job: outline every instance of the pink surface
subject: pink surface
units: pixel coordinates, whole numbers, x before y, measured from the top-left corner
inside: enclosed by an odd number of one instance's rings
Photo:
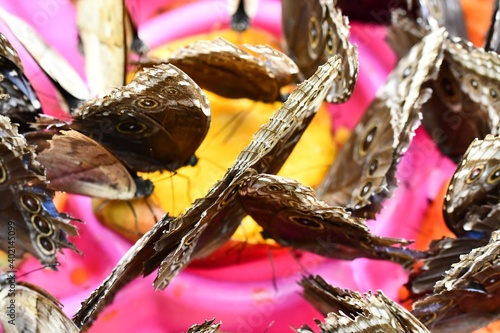
[[[152,286],[153,276],[136,280],[122,291],[89,332],[183,332],[192,324],[215,317],[223,322],[222,330],[228,332],[262,332],[274,322],[268,332],[287,332],[290,327],[308,323],[319,314],[300,297],[297,281],[304,272],[290,254],[274,256],[272,264],[267,258],[241,264],[235,264],[214,268],[191,268],[181,273],[164,292],[154,292]],[[71,196],[66,210],[87,223],[78,226],[81,236],[73,241],[86,254],[82,257],[67,250],[60,258],[61,264],[58,272],[40,271],[30,274],[26,279],[43,287],[60,299],[65,306],[64,310],[71,315],[78,309],[79,305],[109,273],[130,244],[98,223],[93,216],[88,198]],[[390,200],[376,222],[370,222],[373,233],[390,236],[415,238],[429,198],[433,198],[444,180],[450,177],[454,167],[441,157],[425,133],[419,131],[414,142],[403,159],[399,173],[403,181],[394,198]],[[201,1],[176,8],[153,18],[153,14],[159,7],[163,7],[170,1],[135,1],[132,5],[140,23],[140,36],[150,45],[155,46],[173,39],[226,26],[228,21],[224,13],[223,1]],[[347,104],[331,107],[335,126],[352,128],[387,75],[395,60],[387,45],[383,41],[385,34],[384,28],[355,24],[352,30],[352,39],[359,46],[361,64],[358,82],[352,99]],[[396,297],[398,289],[405,280],[405,274],[397,265],[366,260],[350,262],[323,259],[311,254],[303,254],[299,261],[310,273],[320,274],[334,285],[363,291],[382,289],[391,297]],[[64,55],[79,72],[83,73],[83,59],[76,49],[76,34],[73,6],[65,1],[46,0],[37,2],[0,0],[0,5],[34,24],[45,38]],[[27,73],[40,95],[48,113],[58,113],[51,86],[26,54],[21,52]],[[280,1],[261,1],[254,25],[276,34],[280,33]],[[71,278],[77,273],[88,276],[83,282]],[[33,259],[22,270],[40,266]]]

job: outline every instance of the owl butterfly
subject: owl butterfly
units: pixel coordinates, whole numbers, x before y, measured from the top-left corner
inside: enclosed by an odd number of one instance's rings
[[[17,125],[12,125],[7,117],[0,116],[0,195],[3,199],[0,205],[0,215],[2,222],[2,232],[0,232],[0,248],[11,256],[20,257],[27,252],[32,254],[45,264],[56,264],[56,252],[64,247],[76,250],[73,244],[67,240],[67,235],[73,236],[77,234],[76,228],[68,223],[72,220],[68,215],[59,213],[52,202],[54,192],[47,189],[47,184],[44,175],[44,168],[37,162],[33,147],[27,144],[26,140],[17,131]],[[11,237],[15,238],[14,245]]]
[[[61,303],[46,291],[32,284],[16,281],[14,273],[6,273],[1,277],[0,292],[0,306],[4,309],[0,313],[0,321],[3,327],[4,333],[54,332],[75,333],[79,331],[75,324],[63,313]],[[15,299],[15,303],[11,302]]]
[[[344,145],[329,170],[324,180],[317,189],[317,196],[331,205],[345,207],[356,216],[374,218],[376,213],[380,211],[382,202],[390,195],[397,183],[395,176],[396,168],[401,156],[406,150],[420,121],[419,108],[429,97],[429,91],[422,89],[422,84],[436,75],[442,60],[442,46],[447,34],[442,28],[425,37],[402,58],[389,76],[386,83],[378,92],[375,99],[370,105]]]
[[[258,5],[259,0],[227,0],[228,12],[231,18],[231,27],[233,31],[239,32],[243,32],[247,30],[250,25],[251,20],[255,15],[257,11]]]
[[[132,22],[124,0],[107,0],[103,1],[89,0],[77,0],[76,4],[77,14],[76,18],[79,35],[85,58],[85,68],[92,96],[103,96],[108,94],[114,87],[124,86],[127,69],[127,57],[130,50],[135,47],[141,53],[148,50],[137,35],[137,31]]]
[[[282,24],[288,53],[300,70],[301,78],[308,77],[314,73],[319,65],[323,64],[332,55],[337,54],[341,55],[342,65],[338,79],[334,81],[326,98],[327,102],[342,103],[351,97],[358,74],[358,57],[357,48],[349,42],[350,27],[347,19],[336,6],[336,1],[330,0],[282,0]]]
[[[221,324],[219,323],[215,323],[214,325],[214,319],[210,320],[206,320],[203,324],[191,326],[188,330],[187,333],[216,333]]]
[[[494,231],[488,245],[474,249],[469,253],[461,256],[460,261],[454,264],[441,281],[437,283],[432,294],[414,304],[412,314],[416,317],[434,333],[455,332],[472,332],[500,318],[500,231]]]
[[[265,102],[273,102],[281,99],[280,89],[284,86],[292,83],[298,73],[298,69],[294,62],[284,54],[266,45],[259,45],[255,46],[246,44],[237,46],[218,36],[212,41],[204,40],[195,42],[171,53],[169,59],[153,60],[153,63],[159,63],[168,62],[180,68],[203,88],[228,98],[248,98]],[[141,64],[146,65],[151,64],[151,59]]]
[[[23,66],[18,54],[11,44],[4,35],[0,33],[0,73],[1,77],[0,84],[0,97],[5,94],[0,100],[0,114],[7,116],[14,122],[19,124],[19,132],[26,132],[30,130],[29,123],[35,121],[36,116],[42,113],[41,104],[35,92],[28,79],[23,72]]]
[[[317,320],[316,321],[322,333],[334,332],[343,333],[359,333],[363,332],[368,333],[384,332],[403,333],[425,333],[429,332],[424,325],[403,307],[389,299],[380,291],[375,294],[367,293],[364,297],[354,291],[340,289],[327,284],[320,276],[310,277],[301,279],[303,280],[299,283],[304,287],[303,296],[326,317],[324,322]],[[311,328],[306,325],[296,331],[302,333],[310,333],[314,332]]]
[[[148,275],[159,267],[158,275],[154,283],[155,288],[165,289],[173,277],[193,259],[208,255],[227,241],[237,228],[241,220],[246,214],[236,198],[239,182],[249,175],[262,172],[277,173],[316,113],[325,97],[328,87],[335,78],[339,70],[340,60],[334,56],[309,79],[297,86],[280,109],[276,111],[267,124],[263,125],[255,134],[249,145],[242,151],[224,177],[209,190],[206,196],[195,201],[191,207],[178,217],[174,218],[165,217],[155,224],[153,228],[134,244],[120,261],[111,274],[86,300],[74,318],[75,323],[82,329],[88,329],[103,308],[113,300],[115,294],[125,285],[140,275]]]
[[[94,139],[108,149],[131,170],[142,172],[165,170],[173,171],[188,164],[194,165],[196,161],[194,153],[207,134],[210,122],[210,105],[206,96],[194,81],[175,66],[168,64],[163,64],[151,68],[147,68],[138,74],[130,84],[112,90],[107,96],[87,101],[74,111],[73,120],[70,127]]]
[[[87,86],[70,64],[53,48],[44,41],[37,31],[26,22],[20,18],[15,16],[0,8],[0,17],[7,25],[13,34],[22,44],[59,91],[66,102],[66,108],[76,107],[81,101],[89,98],[89,94]]]
[[[474,140],[465,154],[453,176],[446,195],[443,207],[443,213],[447,226],[458,238],[446,238],[432,242],[429,249],[429,257],[424,260],[422,267],[415,269],[410,276],[410,280],[406,285],[413,297],[430,293],[436,282],[441,279],[445,271],[454,263],[459,261],[460,255],[470,252],[474,248],[486,245],[493,231],[500,229],[500,138],[489,135],[483,140]]]
[[[500,92],[500,86],[497,74],[500,70],[500,56],[494,52],[487,52],[459,38],[450,38],[445,41],[443,63],[436,79],[425,84],[424,87],[430,87],[434,92],[430,99],[422,106],[423,125],[443,153],[458,162],[471,142],[476,138],[482,138],[488,134],[500,134],[500,102],[498,96]],[[394,23],[388,36],[389,42],[399,55],[403,54],[407,45],[413,43],[426,33],[425,28],[406,18],[399,12],[394,15]]]
[[[264,235],[275,240],[283,246],[291,246],[329,257],[352,260],[361,257],[376,259],[388,259],[403,264],[411,263],[414,258],[411,251],[394,245],[408,245],[406,240],[380,237],[371,234],[364,219],[354,217],[342,207],[331,206],[315,198],[313,189],[293,180],[277,176],[261,174],[244,178],[239,186],[239,199],[247,213],[264,229]]]

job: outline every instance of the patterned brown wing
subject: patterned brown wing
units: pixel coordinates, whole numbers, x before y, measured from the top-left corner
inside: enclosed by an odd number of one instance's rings
[[[380,291],[375,294],[369,293],[363,297],[359,293],[348,290],[342,290],[328,284],[319,276],[303,278],[300,284],[304,287],[303,296],[322,312],[329,311],[327,314],[323,313],[326,317],[324,322],[316,321],[321,329],[321,333],[335,332],[342,333],[380,333],[384,332],[405,333],[425,333],[430,332],[415,317],[401,306],[388,298]],[[307,326],[303,326],[298,332],[304,333],[313,332],[311,328]]]
[[[6,333],[50,332],[57,332],[76,333],[80,331],[67,315],[63,313],[61,303],[46,291],[34,285],[23,282],[16,282],[15,276],[7,273],[2,276],[2,283],[0,287],[0,306],[5,310],[0,312],[0,321]],[[12,300],[16,300],[12,311]]]
[[[342,64],[338,79],[334,81],[326,98],[327,102],[341,103],[350,98],[356,82],[358,71],[358,57],[357,48],[349,42],[349,35],[350,29],[348,20],[336,6],[336,2],[331,0],[283,0],[282,5],[282,25],[289,55],[297,64],[301,72],[302,77],[308,77],[314,73],[319,65],[325,63],[328,58],[336,54],[341,57]]]
[[[38,154],[38,160],[46,169],[46,177],[49,182],[49,187],[54,190],[113,200],[129,200],[140,197],[149,196],[154,188],[151,182],[143,179],[131,172],[114,156],[105,148],[97,142],[86,136],[74,130],[60,132],[50,137],[49,146]]]
[[[325,65],[320,67],[311,78],[298,85],[281,108],[276,111],[269,121],[258,130],[250,144],[241,152],[234,164],[222,179],[211,188],[205,197],[197,200],[185,213],[174,219],[165,217],[131,247],[101,286],[95,290],[82,306],[74,318],[75,323],[82,329],[87,329],[107,304],[113,300],[115,294],[126,284],[140,275],[147,275],[160,266],[157,279],[154,284],[156,288],[166,288],[173,277],[193,259],[208,255],[227,241],[237,228],[241,220],[246,214],[235,198],[239,182],[245,177],[256,172],[277,173],[319,108],[327,92],[327,88],[336,77],[340,63],[339,58],[331,58]]]
[[[37,116],[42,113],[41,104],[35,92],[28,79],[23,72],[23,67],[20,59],[16,51],[4,35],[0,33],[0,98],[0,110],[0,114],[7,116],[15,123],[19,124],[19,131],[23,133],[30,130],[29,122],[34,122]]]
[[[424,84],[424,87],[432,88],[434,92],[429,101],[422,106],[423,125],[443,153],[458,162],[471,142],[476,138],[482,138],[488,134],[500,134],[500,102],[498,96],[500,89],[498,77],[500,57],[496,52],[487,52],[459,38],[448,38],[445,43],[444,59],[436,79]],[[393,13],[393,23],[388,36],[389,42],[399,56],[405,53],[408,46],[414,43],[427,33],[427,29],[406,17],[399,11]]]
[[[473,250],[469,253],[462,256],[459,262],[453,265],[442,280],[437,283],[433,293],[422,300],[415,303],[412,311],[413,315],[423,322],[433,332],[439,333],[450,332],[463,333],[473,331],[487,325],[487,324],[500,318],[500,233],[495,231],[487,245]]]
[[[331,205],[346,207],[356,216],[371,218],[381,209],[381,204],[391,193],[396,186],[395,171],[401,156],[406,150],[414,134],[414,130],[420,123],[419,107],[429,98],[429,91],[422,91],[422,84],[436,75],[442,59],[442,48],[446,33],[443,28],[425,37],[421,42],[414,46],[406,56],[400,60],[396,67],[389,76],[386,83],[379,91],[375,99],[370,105],[348,140],[344,145],[329,170],[324,180],[317,190],[318,197]]]
[[[458,236],[466,236],[488,238],[492,232],[500,228],[500,136],[487,135],[484,140],[475,139],[469,147],[463,158],[452,179],[446,195],[443,208],[446,225]]]
[[[328,257],[353,260],[360,257],[389,260],[403,264],[409,264],[414,260],[413,251],[402,248],[396,245],[408,245],[406,241],[402,239],[379,237],[370,233],[364,219],[354,217],[342,207],[331,206],[316,198],[312,189],[296,181],[278,176],[263,174],[246,177],[241,183],[239,189],[239,199],[247,212],[264,230],[264,235],[275,240],[283,246],[290,246],[319,254]]]
[[[421,0],[416,1],[414,10],[416,11],[424,26],[433,30],[434,30],[440,27],[445,27],[450,36],[454,36],[465,39],[468,39],[463,10],[460,1],[450,0]]]
[[[0,18],[6,23],[13,34],[22,44],[57,88],[63,91],[63,96],[68,97],[68,104],[72,104],[89,98],[89,92],[86,84],[79,75],[67,61],[53,48],[46,42],[35,29],[22,19],[9,13],[0,7]]]
[[[203,324],[191,326],[188,330],[187,333],[216,333],[221,324],[219,323],[215,323],[214,325],[214,319],[210,320],[206,320]]]
[[[228,98],[248,98],[265,102],[273,102],[281,99],[280,89],[294,81],[298,73],[298,69],[294,62],[284,54],[266,45],[251,46],[246,44],[239,46],[235,45],[222,38],[218,37],[212,41],[206,40],[197,41],[171,53],[170,58],[154,61],[158,62],[168,62],[180,68],[203,88]]]
[[[423,106],[423,124],[443,153],[458,162],[471,142],[476,138],[482,138],[489,134],[499,134],[500,118],[500,86],[498,74],[500,70],[500,56],[493,52],[487,52],[474,46],[470,43],[455,39],[451,39],[446,42],[445,49],[445,55],[442,67],[438,77],[435,82],[428,84],[435,92],[430,100]]]
[[[419,297],[428,294],[433,290],[435,283],[443,278],[444,274],[452,265],[460,260],[460,256],[469,252],[473,249],[486,245],[492,233],[500,227],[500,138],[489,135],[483,140],[476,140],[470,145],[454,175],[448,188],[443,207],[443,215],[448,226],[459,238],[445,238],[431,242],[428,252],[428,256],[420,267],[414,269],[410,276],[409,281],[406,285],[411,294],[412,298]]]
[[[37,162],[33,147],[28,145],[23,137],[18,134],[16,126],[11,124],[8,118],[0,115],[0,195],[3,199],[0,205],[0,217],[3,222],[0,234],[0,248],[10,254],[15,246],[15,256],[20,257],[27,252],[32,254],[45,264],[53,264],[57,262],[56,253],[65,247],[76,250],[73,244],[67,240],[67,235],[75,236],[77,232],[75,227],[69,224],[71,217],[65,214],[59,213],[52,202],[54,192],[47,188],[43,167]],[[13,233],[16,239],[15,245],[11,242]]]
[[[130,84],[113,90],[106,97],[89,100],[75,111],[71,128],[91,137],[107,148],[131,170],[147,172],[161,170],[174,171],[182,166],[196,163],[194,153],[205,137],[210,123],[210,105],[206,96],[196,84],[184,73],[173,65],[165,64],[146,69],[138,74]]]

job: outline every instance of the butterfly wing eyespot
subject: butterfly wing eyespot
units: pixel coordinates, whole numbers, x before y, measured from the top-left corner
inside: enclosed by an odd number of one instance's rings
[[[373,176],[377,170],[379,165],[378,159],[376,158],[374,158],[369,165],[368,169],[367,170],[367,175],[369,176]]]
[[[489,96],[492,100],[496,102],[498,99],[498,93],[495,89],[491,88],[489,90]]]
[[[160,102],[157,101],[157,100],[150,97],[142,97],[144,98],[140,98],[133,103],[138,107],[145,109],[154,109],[159,107],[160,106]]]
[[[36,214],[31,216],[31,222],[33,226],[41,235],[45,236],[49,236],[53,234],[54,232],[54,228],[43,216]]]
[[[36,243],[38,248],[42,253],[43,255],[47,256],[51,256],[55,254],[56,250],[56,246],[52,239],[46,236],[41,235],[37,235],[36,238]]]
[[[139,134],[143,133],[147,129],[147,125],[131,120],[127,120],[117,124],[115,127],[117,131],[118,132],[122,134]]]
[[[336,52],[335,38],[334,33],[331,27],[329,27],[326,38],[326,43],[325,48],[328,55],[331,56]]]
[[[171,96],[179,94],[179,92],[176,88],[172,87],[167,87],[162,89],[162,93],[163,93],[167,95],[171,95]]]
[[[309,26],[308,24],[309,30],[309,39],[310,47],[314,49],[318,46],[320,38],[320,25],[316,17],[312,16],[309,21]]]
[[[30,194],[24,193],[20,196],[20,198],[21,206],[30,213],[34,214],[38,214],[41,210],[42,207],[40,201],[34,196]]]
[[[8,178],[8,173],[2,161],[0,159],[0,184],[3,184],[7,182]]]
[[[487,183],[489,184],[493,184],[499,181],[500,179],[500,167],[498,167],[492,171],[489,175],[487,179]]]
[[[283,190],[281,186],[274,184],[270,184],[272,185],[268,185],[267,188],[270,191],[274,192],[278,192]]]
[[[358,198],[361,199],[365,198],[370,191],[372,187],[372,183],[369,181],[365,183],[361,188],[358,195]]]
[[[480,164],[480,165],[475,166],[469,173],[467,176],[466,181],[467,184],[473,183],[479,179],[485,168],[485,166],[484,164]]]
[[[365,156],[368,152],[371,147],[378,130],[378,124],[372,124],[365,130],[365,134],[363,135],[359,146],[358,151],[361,156]]]
[[[324,229],[324,225],[311,218],[303,216],[289,216],[288,219],[293,223],[299,225],[299,226],[317,230],[321,230]]]

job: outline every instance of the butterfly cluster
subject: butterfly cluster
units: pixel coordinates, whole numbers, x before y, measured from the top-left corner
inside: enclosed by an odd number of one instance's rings
[[[182,166],[197,164],[196,151],[205,138],[211,122],[211,107],[203,89],[228,98],[246,98],[267,103],[284,101],[267,123],[263,124],[221,179],[179,216],[165,215],[127,251],[107,278],[91,293],[71,320],[63,314],[57,301],[38,287],[17,283],[23,324],[29,329],[44,326],[53,312],[59,323],[45,329],[66,332],[87,330],[122,289],[134,279],[157,272],[154,288],[165,289],[180,271],[196,259],[208,256],[227,242],[248,214],[263,228],[262,234],[283,246],[342,260],[362,258],[392,261],[411,271],[407,287],[415,304],[410,312],[380,293],[365,295],[331,286],[320,277],[303,278],[304,296],[327,317],[317,322],[322,332],[447,332],[453,323],[467,333],[500,317],[497,228],[500,220],[500,124],[497,18],[493,18],[485,50],[468,43],[460,7],[445,1],[417,1],[400,8],[392,8],[388,39],[399,60],[343,146],[316,191],[295,180],[276,175],[323,103],[342,104],[351,98],[358,80],[358,49],[350,40],[349,18],[342,13],[342,0],[282,1],[282,25],[285,53],[266,45],[236,45],[224,39],[198,41],[172,52],[166,59],[149,56],[147,46],[141,41],[124,1],[77,0],[75,6],[80,45],[85,58],[86,84],[73,69],[59,70],[68,65],[26,22],[0,8],[0,15],[61,94],[68,112],[66,119],[48,117],[23,70],[22,62],[8,39],[0,35],[0,113],[0,188],[8,199],[0,206],[3,226],[14,220],[18,234],[19,256],[29,252],[45,264],[57,263],[56,252],[64,247],[78,251],[66,237],[77,235],[70,216],[57,211],[52,201],[55,190],[95,197],[126,200],[152,195],[153,184],[137,173],[157,171],[174,172]],[[443,154],[460,163],[448,189],[443,209],[444,219],[456,237],[434,240],[427,251],[412,250],[408,239],[379,236],[371,232],[366,220],[374,220],[398,185],[397,168],[421,123]],[[239,32],[247,30],[256,11],[256,1],[228,1],[232,27]],[[214,332],[220,327],[213,320],[191,327],[188,332]],[[143,67],[127,85],[126,72],[134,64]],[[7,281],[0,288],[0,302],[8,302]],[[0,249],[8,250],[7,230],[0,234]],[[59,68],[42,60],[49,56],[62,64]],[[296,331],[314,332],[307,324]],[[292,92],[286,95],[284,87],[294,84]],[[18,31],[30,31],[30,38]]]

